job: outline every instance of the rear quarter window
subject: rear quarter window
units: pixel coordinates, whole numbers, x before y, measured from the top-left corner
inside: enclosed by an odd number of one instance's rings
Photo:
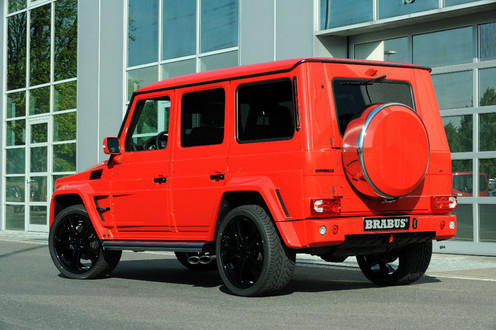
[[[359,117],[366,109],[375,104],[390,103],[390,102],[403,104],[415,110],[413,95],[411,85],[406,82],[376,81],[364,79],[357,79],[335,78],[332,84],[333,88],[334,100],[338,118],[339,133],[343,136],[347,126],[351,120]]]
[[[295,129],[295,115],[292,83],[290,79],[283,79],[243,85],[238,87],[237,96],[237,136],[238,142],[242,143],[291,139],[294,135]]]

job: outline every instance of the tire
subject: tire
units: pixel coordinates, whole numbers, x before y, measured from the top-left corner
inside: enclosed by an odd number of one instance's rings
[[[178,252],[175,252],[175,256],[182,265],[191,270],[196,271],[212,271],[217,269],[216,261],[215,260],[215,256],[203,253]]]
[[[216,248],[217,264],[221,278],[228,289],[233,293],[240,296],[262,296],[275,294],[288,284],[292,276],[295,265],[295,253],[284,246],[272,221],[262,207],[256,205],[247,205],[237,207],[229,212],[221,222],[216,238]]]
[[[69,278],[78,279],[83,279],[100,278],[108,274],[115,269],[121,257],[122,251],[104,251],[86,210],[83,205],[75,205],[66,208],[57,215],[50,229],[49,238],[49,249],[51,257],[57,269],[64,275]]]
[[[432,241],[419,243],[409,245],[401,249],[382,254],[374,255],[357,256],[357,260],[362,273],[371,281],[381,286],[406,285],[414,282],[418,280],[423,276],[429,265],[432,253]]]

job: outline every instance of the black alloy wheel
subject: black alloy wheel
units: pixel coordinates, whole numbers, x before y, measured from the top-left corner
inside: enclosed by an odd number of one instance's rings
[[[271,220],[263,208],[257,205],[248,205],[238,207],[229,212],[221,224],[218,232],[216,244],[217,264],[224,283],[234,294],[244,296],[257,296],[274,294],[288,284],[294,270],[295,254],[283,245]]]
[[[112,271],[117,265],[121,257],[122,251],[104,251],[87,213],[83,205],[75,205],[65,209],[58,214],[54,221],[50,230],[49,239],[49,248],[52,259],[56,267],[61,273],[70,278],[82,279],[103,277]]]

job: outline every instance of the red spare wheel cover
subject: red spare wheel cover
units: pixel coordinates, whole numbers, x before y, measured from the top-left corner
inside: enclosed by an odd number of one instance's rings
[[[343,140],[343,161],[347,176],[357,190],[368,196],[390,199],[396,199],[407,195],[414,191],[423,181],[428,167],[430,150],[428,134],[422,121],[415,111],[405,105],[396,103],[388,103],[380,105],[374,105],[365,110],[360,117],[350,122],[345,132]]]

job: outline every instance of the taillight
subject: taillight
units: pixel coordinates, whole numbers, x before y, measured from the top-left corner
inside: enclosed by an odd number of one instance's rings
[[[435,210],[452,210],[457,208],[457,197],[453,196],[433,196],[432,199],[432,208]]]
[[[333,199],[315,199],[311,200],[311,211],[312,215],[317,216],[331,216],[339,214],[341,210],[341,202],[339,198]]]

